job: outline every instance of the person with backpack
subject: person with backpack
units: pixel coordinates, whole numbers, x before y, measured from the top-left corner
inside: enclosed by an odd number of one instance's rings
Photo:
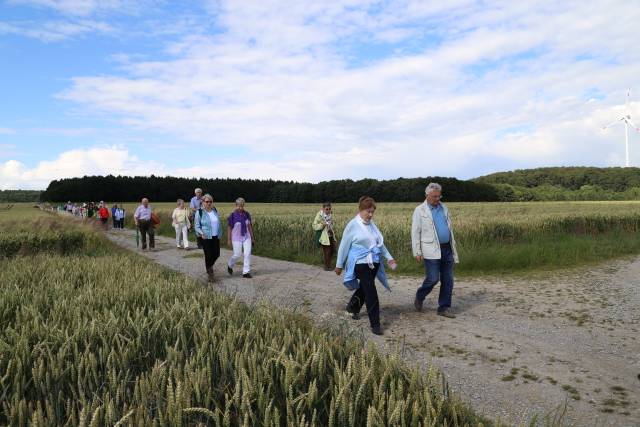
[[[149,248],[153,251],[155,248],[155,232],[154,225],[152,222],[152,209],[149,205],[149,200],[145,196],[142,200],[140,205],[136,209],[134,213],[134,221],[136,226],[139,230],[142,238],[142,250],[147,250],[147,233],[149,236]]]
[[[202,208],[196,210],[195,215],[195,227],[196,235],[201,239],[203,252],[205,257],[205,266],[209,282],[213,282],[214,274],[213,267],[220,254],[220,239],[223,229],[217,209],[214,206],[213,197],[209,194],[205,194],[202,198]]]

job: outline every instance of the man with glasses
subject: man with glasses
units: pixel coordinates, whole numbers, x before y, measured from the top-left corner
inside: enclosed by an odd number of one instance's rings
[[[433,289],[437,283],[441,281],[438,303],[438,309],[437,314],[448,318],[456,318],[450,311],[454,282],[453,271],[454,263],[459,262],[449,212],[446,206],[440,202],[442,187],[436,183],[430,183],[426,188],[426,201],[419,206],[415,208],[412,220],[412,252],[417,262],[424,263],[426,276],[422,284],[417,291],[414,302],[414,307],[418,312],[422,311],[424,299]]]
[[[324,267],[326,271],[332,271],[332,259],[335,252],[335,244],[336,240],[333,228],[332,213],[332,207],[329,201],[323,203],[322,209],[318,213],[315,218],[312,225],[313,229],[316,233],[315,238],[316,243],[322,248],[323,254]]]

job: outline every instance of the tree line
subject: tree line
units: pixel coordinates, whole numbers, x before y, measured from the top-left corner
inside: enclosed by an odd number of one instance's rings
[[[193,194],[194,188],[201,188],[212,195],[217,202],[231,202],[240,196],[252,202],[297,203],[319,203],[324,201],[341,202],[353,202],[363,195],[369,195],[381,202],[416,202],[424,200],[424,189],[429,182],[437,182],[442,185],[444,198],[448,201],[499,201],[498,192],[492,185],[443,177],[401,178],[390,180],[365,179],[356,181],[348,179],[327,181],[316,183],[301,183],[290,181],[220,178],[213,179],[148,176],[109,176],[86,176],[79,178],[70,178],[52,181],[41,196],[41,200],[51,202],[103,200],[108,201],[133,201],[145,196],[156,202],[169,202],[181,198],[188,200]]]
[[[0,190],[0,203],[14,203],[35,202],[39,201],[42,192],[39,190]]]
[[[640,188],[640,168],[632,168],[612,167],[608,168],[586,167],[548,167],[544,168],[526,169],[505,172],[499,172],[476,178],[472,181],[487,184],[504,184],[516,187],[530,188],[545,187],[557,187],[568,190],[576,191],[586,186],[596,187],[607,191],[618,192],[624,192],[633,188]]]

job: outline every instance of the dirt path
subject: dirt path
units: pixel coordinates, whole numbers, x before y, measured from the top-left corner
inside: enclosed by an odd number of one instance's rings
[[[581,273],[559,274],[533,280],[526,279],[459,281],[455,285],[453,310],[457,313],[457,319],[445,319],[435,315],[437,292],[426,299],[424,313],[415,313],[412,302],[419,278],[391,278],[392,294],[379,289],[384,337],[376,337],[369,332],[366,315],[356,322],[347,317],[343,307],[350,295],[333,272],[326,272],[317,267],[253,256],[254,279],[243,279],[237,271],[231,278],[226,272],[226,262],[231,253],[223,248],[220,261],[216,262],[213,289],[232,294],[244,302],[252,303],[264,298],[278,306],[305,312],[314,319],[347,324],[386,351],[397,349],[409,363],[426,366],[431,362],[445,372],[453,389],[477,410],[493,418],[516,424],[529,419],[535,413],[544,415],[567,402],[567,420],[577,425],[598,426],[640,426],[640,342],[638,336],[640,325],[640,258],[617,262]],[[193,250],[186,252],[175,249],[173,238],[157,237],[157,251],[139,253],[163,265],[205,281],[202,251]],[[132,230],[107,232],[108,237],[120,246],[136,251]]]

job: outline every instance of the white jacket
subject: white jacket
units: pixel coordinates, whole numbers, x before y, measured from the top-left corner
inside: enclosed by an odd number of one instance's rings
[[[441,249],[431,211],[426,201],[414,209],[412,220],[412,228],[411,232],[413,257],[421,256],[425,259],[441,259]],[[441,204],[443,208],[451,235],[451,245],[455,263],[459,262],[452,225],[449,214],[448,208],[443,204]]]

